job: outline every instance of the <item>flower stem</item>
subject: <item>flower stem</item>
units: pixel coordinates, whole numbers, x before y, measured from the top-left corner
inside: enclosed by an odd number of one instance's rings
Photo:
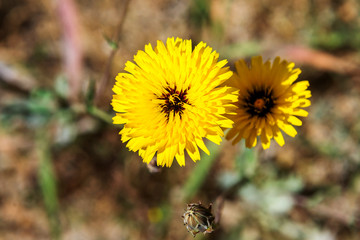
[[[209,143],[208,146],[209,150],[211,153],[211,155],[204,155],[196,166],[187,180],[183,188],[183,199],[186,201],[192,198],[198,191],[202,185],[208,175],[209,172],[213,164],[217,158],[220,152],[220,146],[215,144],[216,143]]]

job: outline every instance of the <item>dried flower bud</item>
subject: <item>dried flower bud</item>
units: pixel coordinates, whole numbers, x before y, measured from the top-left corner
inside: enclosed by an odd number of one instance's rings
[[[197,233],[201,232],[205,234],[207,233],[211,233],[214,229],[213,230],[214,217],[211,212],[211,209],[212,205],[211,205],[207,208],[201,205],[200,201],[199,203],[192,203],[187,205],[187,207],[186,211],[183,215],[184,221],[184,225],[186,225],[187,230],[194,236],[194,238]]]

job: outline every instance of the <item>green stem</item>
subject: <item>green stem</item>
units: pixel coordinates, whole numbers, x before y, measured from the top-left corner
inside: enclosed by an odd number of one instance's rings
[[[102,120],[107,123],[112,124],[112,116],[104,111],[94,106],[89,106],[88,109],[88,113],[95,117],[96,117]]]
[[[215,160],[220,152],[221,147],[213,143],[209,143],[209,150],[211,153],[211,155],[206,155],[202,156],[202,159],[198,162],[196,166],[187,180],[183,188],[183,192],[184,200],[186,201],[192,198],[193,198],[200,188],[208,175],[209,172],[215,161]]]

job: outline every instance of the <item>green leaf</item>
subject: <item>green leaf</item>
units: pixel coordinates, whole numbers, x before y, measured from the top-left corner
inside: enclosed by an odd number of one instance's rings
[[[67,99],[69,94],[69,84],[67,80],[63,75],[58,75],[60,76],[57,76],[54,83],[54,87],[55,93],[59,96],[64,99]]]
[[[115,50],[118,49],[118,44],[107,36],[108,35],[104,35],[103,34],[104,38],[110,47]]]
[[[85,96],[85,103],[87,107],[89,107],[93,105],[94,100],[96,91],[95,82],[93,79],[90,79],[87,90]]]
[[[246,148],[243,148],[241,154],[238,155],[235,160],[236,166],[236,168],[240,176],[240,179],[245,177],[248,178],[252,177],[255,173],[256,169],[258,165],[258,153],[254,148],[250,149]]]
[[[38,172],[38,178],[40,187],[43,197],[44,203],[48,217],[52,235],[53,239],[59,239],[60,235],[59,214],[59,208],[57,192],[57,187],[53,167],[52,160],[50,152],[49,140],[46,133],[46,128],[42,128],[44,129],[39,130],[36,138],[38,154],[40,162]]]

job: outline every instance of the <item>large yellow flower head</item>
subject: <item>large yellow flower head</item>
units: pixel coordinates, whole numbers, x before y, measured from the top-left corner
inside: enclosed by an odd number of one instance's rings
[[[293,137],[298,133],[292,125],[298,126],[302,125],[302,121],[296,116],[306,117],[309,113],[301,108],[310,106],[311,102],[308,98],[311,97],[311,92],[307,89],[309,85],[309,81],[301,81],[294,83],[298,76],[301,72],[299,68],[294,69],[294,63],[290,63],[286,61],[281,61],[279,57],[275,58],[272,65],[270,61],[263,63],[262,57],[258,56],[252,58],[250,67],[248,67],[244,60],[240,60],[235,63],[237,73],[228,81],[229,86],[232,86],[240,90],[238,96],[236,115],[230,115],[230,119],[234,120],[234,126],[228,133],[226,139],[233,139],[233,144],[237,143],[244,137],[247,148],[255,147],[257,143],[257,136],[260,136],[262,146],[265,150],[270,147],[270,141],[273,137],[280,146],[284,146],[284,139],[281,130],[289,136]]]
[[[145,51],[139,51],[134,57],[134,62],[127,61],[125,69],[126,73],[119,73],[116,78],[116,82],[113,88],[114,93],[112,103],[113,108],[117,112],[113,120],[115,124],[125,124],[120,132],[122,141],[127,142],[127,146],[131,151],[138,152],[144,162],[149,163],[156,154],[158,165],[170,167],[175,157],[180,167],[185,165],[185,149],[193,161],[200,160],[199,148],[208,154],[210,154],[202,139],[206,138],[220,145],[223,134],[222,128],[231,128],[233,122],[223,115],[235,107],[232,103],[237,101],[236,90],[230,87],[218,87],[222,83],[230,78],[232,74],[228,67],[224,67],[226,60],[218,61],[219,54],[214,51],[204,43],[200,42],[193,51],[191,40],[168,38],[166,44],[158,40],[157,45],[153,50],[151,44],[145,45]]]

